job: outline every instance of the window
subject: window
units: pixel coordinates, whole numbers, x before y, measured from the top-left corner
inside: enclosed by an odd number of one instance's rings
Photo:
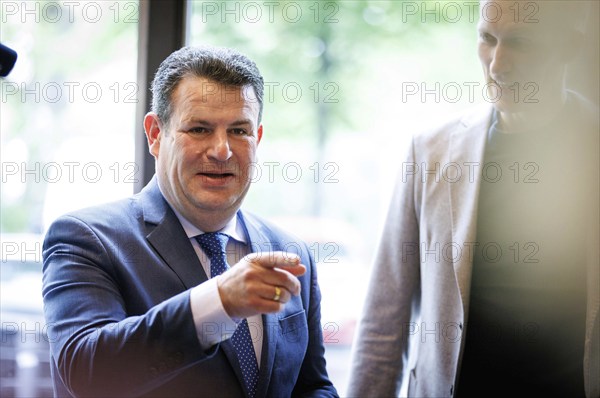
[[[136,68],[138,3],[133,1],[73,1],[69,2],[1,1],[0,6],[0,41],[18,52],[18,59],[14,69],[6,79],[0,81],[0,152],[2,187],[0,196],[1,258],[0,268],[2,300],[1,383],[0,395],[4,397],[52,396],[48,364],[48,338],[42,312],[41,291],[41,238],[49,223],[61,214],[74,209],[127,196],[132,193],[137,171],[134,161],[134,128],[137,97]]]
[[[439,123],[458,111],[482,101],[483,81],[476,52],[477,3],[434,2],[357,1],[214,2],[190,2],[188,22],[188,44],[234,47],[256,61],[265,79],[264,135],[258,150],[257,174],[244,206],[275,221],[307,242],[316,260],[322,293],[322,320],[329,374],[343,397],[348,380],[351,342],[367,286],[371,263],[407,140],[412,134]]]

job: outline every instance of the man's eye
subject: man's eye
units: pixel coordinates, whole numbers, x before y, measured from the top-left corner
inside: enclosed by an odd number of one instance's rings
[[[480,39],[482,42],[489,43],[493,43],[496,41],[494,37],[488,33],[480,33]]]
[[[235,135],[248,135],[248,134],[247,130],[240,128],[235,128],[230,130]]]
[[[203,127],[194,127],[189,130],[190,133],[196,134],[200,134],[208,132],[208,129],[207,129]]]

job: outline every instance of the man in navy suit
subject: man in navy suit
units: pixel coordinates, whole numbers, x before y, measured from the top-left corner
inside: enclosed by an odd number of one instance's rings
[[[119,202],[73,212],[56,220],[49,229],[44,244],[43,293],[51,350],[55,396],[255,397],[338,396],[326,372],[320,322],[320,296],[313,260],[306,245],[259,218],[239,210],[252,180],[251,169],[262,134],[263,79],[254,63],[234,50],[208,47],[186,48],[171,54],[159,67],[152,86],[153,98],[152,110],[143,120],[149,148],[156,161],[156,176],[139,194]],[[210,265],[220,263],[201,242],[203,234],[226,237],[222,252],[231,266],[217,276]],[[247,382],[248,363],[259,366],[254,385]],[[245,344],[235,342],[242,324],[248,333]]]

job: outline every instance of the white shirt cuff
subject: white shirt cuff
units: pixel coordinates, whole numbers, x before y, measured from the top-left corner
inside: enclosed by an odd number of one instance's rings
[[[224,308],[218,291],[217,278],[213,278],[191,289],[190,296],[190,301],[192,314],[198,338],[202,349],[206,350],[214,345],[230,338],[236,330],[238,323],[233,320],[226,312]]]

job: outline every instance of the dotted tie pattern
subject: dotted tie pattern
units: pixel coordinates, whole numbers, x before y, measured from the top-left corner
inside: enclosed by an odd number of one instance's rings
[[[240,365],[246,389],[249,397],[255,397],[257,387],[259,370],[250,332],[248,325],[247,320],[243,319],[230,339],[235,349]],[[210,273],[212,278],[225,272],[228,268],[226,257],[226,245],[229,238],[226,234],[220,233],[205,233],[196,237],[196,239],[204,251],[210,259],[211,265]]]

